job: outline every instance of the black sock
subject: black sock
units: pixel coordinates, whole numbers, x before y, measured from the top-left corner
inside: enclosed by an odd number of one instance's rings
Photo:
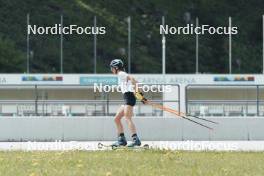
[[[125,136],[124,133],[120,133],[119,135],[120,137],[124,137]]]
[[[132,138],[138,137],[137,136],[136,132],[135,134],[132,135]]]

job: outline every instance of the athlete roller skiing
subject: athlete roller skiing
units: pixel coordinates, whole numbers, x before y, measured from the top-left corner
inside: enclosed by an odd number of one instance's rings
[[[115,59],[111,61],[110,65],[112,73],[118,76],[118,85],[120,86],[123,96],[124,100],[124,104],[120,106],[120,107],[117,112],[114,120],[117,128],[118,138],[117,142],[114,143],[113,146],[125,146],[127,145],[127,141],[125,136],[124,131],[123,125],[121,119],[125,118],[126,121],[132,137],[132,143],[130,143],[127,147],[141,146],[141,142],[138,136],[136,129],[136,127],[132,119],[133,115],[133,107],[134,107],[136,103],[136,99],[140,100],[142,102],[147,101],[144,97],[142,93],[138,91],[137,83],[138,83],[133,77],[125,72],[124,65],[123,61],[119,59]]]

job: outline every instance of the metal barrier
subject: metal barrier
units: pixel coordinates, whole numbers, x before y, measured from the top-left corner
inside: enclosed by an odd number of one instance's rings
[[[118,108],[123,104],[123,100],[110,100],[108,95],[101,96],[105,99],[96,100],[90,99],[92,100],[58,100],[60,99],[53,100],[49,100],[48,96],[44,93],[41,97],[39,90],[43,91],[45,87],[48,91],[50,86],[51,90],[59,88],[63,90],[69,88],[74,88],[74,91],[82,90],[86,89],[91,89],[91,86],[62,85],[58,86],[50,85],[33,85],[25,86],[27,85],[13,87],[9,85],[5,87],[1,86],[2,90],[9,91],[5,88],[13,88],[13,90],[26,90],[26,89],[31,91],[31,100],[16,99],[10,100],[0,100],[0,115],[3,116],[70,116],[114,116]],[[163,116],[163,112],[148,105],[144,105],[140,102],[138,102],[134,109],[135,116]],[[178,100],[161,100],[164,98],[157,100],[150,100],[153,102],[161,104],[168,103],[175,104],[180,110],[179,96],[180,98],[180,90],[179,85],[171,85],[173,86],[177,86],[178,90]]]
[[[186,94],[185,98],[186,102],[186,112],[187,112],[194,115],[207,116],[264,116],[264,99],[261,98],[262,95],[264,98],[264,95],[260,94],[260,92],[264,87],[263,85],[187,85],[185,91],[186,89]],[[247,99],[243,100],[209,100],[190,100],[188,99],[188,95],[190,88],[194,88],[195,87],[203,87],[208,89],[208,87],[215,87],[213,88],[221,87],[241,87],[241,90],[247,87],[254,88],[254,90],[256,94],[256,96],[254,100]]]
[[[80,100],[72,101],[73,100],[65,101],[57,100],[37,101],[37,105],[35,101],[11,100],[13,101],[0,101],[0,115],[3,116],[114,116],[117,110],[123,102],[122,100],[114,100],[110,101],[104,100],[100,100],[78,101]],[[143,105],[140,101],[134,108],[134,112],[135,116],[163,116],[163,111],[153,108],[147,105]],[[175,103],[175,101],[158,101],[156,100],[152,102],[161,104],[166,103]]]

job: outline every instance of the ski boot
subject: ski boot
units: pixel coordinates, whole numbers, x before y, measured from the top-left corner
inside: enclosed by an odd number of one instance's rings
[[[127,144],[127,142],[125,136],[119,136],[118,139],[118,141],[112,144],[112,147],[126,146]]]
[[[141,142],[137,135],[135,135],[131,138],[133,138],[132,143],[129,144],[128,147],[133,147],[142,145],[141,144]]]

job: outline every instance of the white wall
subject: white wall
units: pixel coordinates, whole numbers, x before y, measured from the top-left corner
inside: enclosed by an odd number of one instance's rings
[[[87,141],[94,140],[98,141],[103,140],[116,140],[116,133],[113,118],[107,117],[101,117],[79,118],[75,117],[69,118],[58,117],[46,118],[35,117],[29,118],[10,118],[0,117],[0,141],[36,141],[47,141],[62,140],[69,141],[73,140],[80,141]],[[142,140],[150,141],[151,140],[157,141],[178,140],[264,140],[264,118],[259,118],[255,117],[249,118],[211,118],[221,124],[217,125],[210,125],[216,129],[211,131],[179,118],[164,118],[143,117],[134,119],[137,126],[138,132]],[[126,132],[128,139],[130,139],[127,130],[126,126]]]

